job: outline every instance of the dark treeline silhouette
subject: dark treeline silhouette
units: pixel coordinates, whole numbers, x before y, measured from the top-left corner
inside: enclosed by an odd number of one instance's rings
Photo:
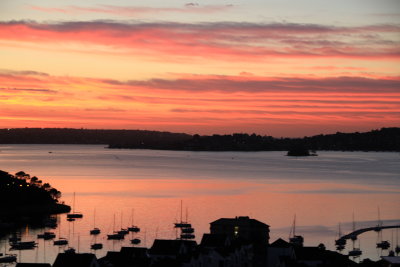
[[[5,144],[106,144],[104,145],[113,144],[121,147],[130,146],[138,147],[145,146],[153,146],[162,148],[164,146],[168,144],[175,143],[190,139],[191,135],[176,133],[154,131],[134,130],[113,130],[91,129],[52,128],[17,128],[13,129],[0,129],[0,143]]]
[[[58,203],[62,193],[48,183],[45,183],[35,176],[32,177],[28,174],[22,171],[18,172],[14,175],[8,173],[0,170],[0,210],[1,208],[0,218],[5,217],[45,214],[49,214],[69,211],[70,207],[66,205]]]
[[[229,135],[213,135],[209,136],[191,135],[180,133],[134,130],[104,130],[44,128],[45,129],[34,128],[0,129],[0,143],[7,144],[108,144],[110,148],[155,149],[184,150],[195,151],[286,151],[300,147],[309,150],[363,151],[400,151],[400,128],[383,128],[379,130],[373,130],[369,132],[342,133],[338,132],[334,134],[318,135],[310,137],[298,138],[276,138],[269,136],[264,136],[253,134],[238,133]]]

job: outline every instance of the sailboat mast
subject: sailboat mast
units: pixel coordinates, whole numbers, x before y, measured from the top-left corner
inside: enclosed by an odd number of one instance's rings
[[[73,213],[75,213],[75,191],[73,194]]]
[[[181,203],[180,207],[181,205],[180,210],[180,220],[181,224],[183,220],[182,219],[182,199],[180,205]]]
[[[293,236],[297,235],[295,234],[296,224],[296,213],[294,217],[293,228]]]

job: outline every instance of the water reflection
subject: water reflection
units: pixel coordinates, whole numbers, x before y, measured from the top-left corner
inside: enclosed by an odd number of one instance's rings
[[[305,237],[305,245],[317,246],[321,242],[329,249],[334,250],[337,237],[337,224],[342,221],[342,232],[347,233],[351,231],[352,213],[356,213],[357,227],[376,225],[376,208],[381,206],[381,215],[385,225],[399,223],[400,213],[396,204],[400,201],[399,172],[398,155],[394,153],[358,153],[318,152],[319,156],[309,159],[289,159],[280,152],[240,153],[235,152],[207,153],[135,150],[106,150],[99,146],[45,146],[10,146],[2,149],[2,169],[11,172],[24,171],[44,179],[63,192],[63,200],[72,205],[74,192],[76,192],[75,211],[84,213],[84,218],[68,222],[65,215],[58,215],[57,220],[58,228],[54,230],[58,238],[65,237],[69,242],[68,246],[54,246],[52,240],[38,240],[38,247],[33,250],[18,251],[18,257],[24,261],[43,262],[53,262],[57,254],[70,246],[82,252],[92,252],[101,258],[108,250],[119,250],[121,246],[132,246],[130,240],[134,238],[131,232],[124,240],[107,240],[107,234],[132,225],[131,214],[135,208],[135,224],[142,230],[134,236],[142,240],[140,246],[151,246],[155,238],[177,238],[177,232],[173,224],[179,220],[181,199],[188,210],[188,219],[196,230],[197,242],[203,234],[209,232],[209,223],[221,217],[230,218],[241,215],[255,218],[271,226],[271,241],[281,238],[288,240],[292,218],[297,213],[297,233]],[[358,241],[365,257],[376,259],[384,252],[376,248],[376,233],[368,233],[360,235]],[[45,230],[26,227],[19,230],[25,240],[32,240]],[[94,236],[89,233],[95,226],[101,229],[101,234]],[[103,243],[103,249],[90,250],[93,243]],[[383,230],[383,240],[390,240],[389,231]],[[346,255],[351,247],[350,242],[342,252]],[[96,208],[96,225],[92,224]],[[3,241],[1,250],[5,250]]]

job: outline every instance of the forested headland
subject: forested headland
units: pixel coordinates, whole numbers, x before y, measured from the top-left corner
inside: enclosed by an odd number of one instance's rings
[[[22,171],[17,172],[15,175],[10,174],[7,172],[0,170],[0,210],[1,208],[0,218],[10,218],[33,217],[52,214],[68,212],[70,211],[70,207],[59,202],[59,198],[61,197],[61,192],[49,184],[44,182],[36,176],[31,177],[30,175]]]

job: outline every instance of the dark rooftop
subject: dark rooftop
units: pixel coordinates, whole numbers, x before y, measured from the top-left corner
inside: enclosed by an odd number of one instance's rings
[[[293,247],[293,245],[292,245],[288,242],[280,238],[277,239],[277,240],[270,244],[270,247],[281,248],[286,248]]]
[[[229,245],[228,236],[224,234],[203,234],[203,236],[200,245],[203,247],[213,248],[224,247],[228,245]]]
[[[70,266],[77,267],[89,267],[93,261],[94,260],[98,261],[97,260],[96,256],[94,254],[84,253],[81,254],[77,253],[59,253],[53,265],[53,267],[72,267]]]
[[[259,221],[255,219],[251,219],[247,216],[238,216],[240,217],[232,218],[221,218],[215,221],[210,223],[211,225],[216,224],[243,224],[248,224],[252,226],[257,226],[268,227],[270,226],[266,224]]]
[[[197,245],[198,244],[194,241],[178,240],[169,240],[155,239],[153,245],[150,249],[150,254],[155,255],[176,255],[180,254],[180,250],[183,244],[184,245],[188,247],[193,247]]]
[[[16,267],[51,267],[51,265],[47,263],[17,263]]]

